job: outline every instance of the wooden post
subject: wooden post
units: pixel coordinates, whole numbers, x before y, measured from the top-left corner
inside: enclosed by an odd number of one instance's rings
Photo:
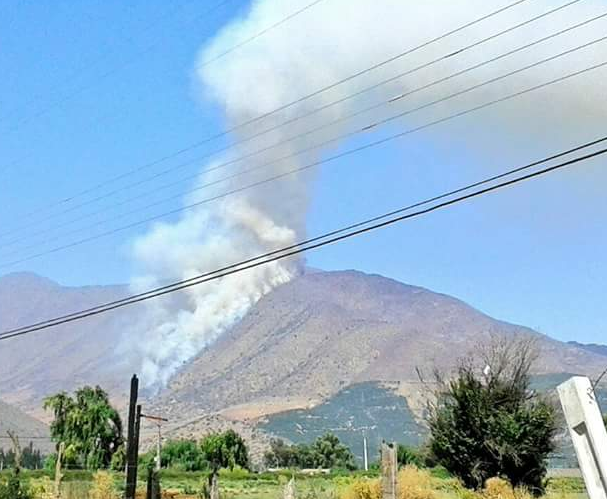
[[[61,442],[58,449],[56,464],[55,471],[55,477],[54,481],[55,497],[56,499],[60,499],[61,495],[60,487],[63,476],[61,471],[63,454],[64,452],[65,446],[64,442]]]
[[[131,380],[129,408],[127,432],[126,468],[125,499],[135,499],[135,495],[137,482],[137,472],[138,434],[136,436],[136,416],[138,393],[138,378],[134,374]]]
[[[16,475],[19,474],[21,466],[21,449],[18,436],[10,430],[8,430],[7,433],[12,443],[14,451],[15,456],[15,460],[14,471]]]
[[[396,444],[388,444],[383,442],[381,446],[382,493],[382,499],[396,499],[396,491],[397,487],[396,482],[397,458],[396,453]]]

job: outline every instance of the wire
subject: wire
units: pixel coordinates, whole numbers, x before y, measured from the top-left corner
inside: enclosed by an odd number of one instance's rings
[[[309,239],[300,242],[293,245],[258,256],[245,261],[238,264],[234,264],[206,274],[160,287],[155,288],[146,292],[131,296],[130,298],[138,298],[156,292],[171,288],[177,285],[185,284],[213,274],[219,272],[223,272],[232,269],[239,265],[250,263],[259,259],[267,257],[321,240],[327,237],[331,237],[347,231],[355,229],[366,224],[375,222],[424,205],[433,202],[455,195],[468,190],[532,168],[546,162],[557,159],[602,143],[607,141],[607,136],[605,136],[594,140],[555,154],[546,158],[521,166],[515,168],[472,184],[467,185],[415,204],[410,205],[364,221]],[[120,299],[103,305],[113,305],[126,299]],[[51,322],[47,320],[33,324],[33,326],[37,326]],[[86,310],[87,312],[100,308],[97,306]],[[12,333],[20,330],[24,328],[19,328],[8,331]],[[73,313],[63,317],[69,317],[79,313]]]
[[[512,3],[489,13],[412,48],[406,50],[389,58],[318,89],[295,100],[283,104],[272,110],[240,123],[230,128],[221,131],[202,140],[189,145],[177,151],[116,176],[110,178],[72,195],[28,213],[23,217],[28,217],[62,204],[68,203],[78,197],[85,195],[109,184],[117,181],[160,163],[176,157],[212,141],[216,140],[238,130],[268,117],[345,83],[422,49],[477,24],[530,0],[517,0]],[[564,5],[563,8],[576,3],[582,0],[575,0]]]
[[[97,202],[106,199],[119,193],[151,181],[203,160],[264,135],[268,133],[301,120],[319,112],[375,89],[381,86],[419,71],[448,58],[494,39],[554,13],[565,7],[561,6],[503,30],[463,47],[456,51],[410,69],[313,110],[295,117],[226,146],[201,156],[160,171],[151,176],[126,185],[56,213],[52,214],[12,231],[4,232],[4,236],[18,231],[23,230]],[[444,82],[498,60],[599,20],[607,16],[607,12],[517,48],[441,79],[415,89],[389,100],[337,119],[325,125],[317,127],[303,134],[298,135],[286,140],[292,140],[313,133],[330,126],[393,102],[399,99]],[[112,206],[114,208],[180,183],[198,177],[198,173],[156,188]],[[217,170],[269,150],[285,142],[279,143],[215,166],[206,170],[206,172]],[[49,229],[37,232],[37,236],[47,233],[81,220],[103,213],[107,209],[103,209],[71,220]],[[28,238],[24,236],[3,243],[4,248]]]
[[[253,41],[297,16],[312,8],[324,0],[314,0],[314,1],[300,9],[290,14],[271,25],[265,28],[248,38],[240,42],[226,50],[196,65],[194,69],[200,69],[213,63],[245,45]]]
[[[607,17],[607,12],[599,15],[484,61],[381,102],[354,112],[290,137],[274,144],[219,164],[205,170],[205,174],[221,169],[293,141],[315,133],[339,123],[395,102],[423,90],[430,88],[531,47],[566,33]],[[283,160],[295,157],[303,153],[352,136],[382,124],[382,122],[377,122],[344,134],[329,140],[289,155],[196,187],[186,191],[138,208],[109,219],[99,221],[92,225],[97,226],[120,219],[217,184],[268,166]],[[604,40],[604,37],[532,64],[477,85],[399,114],[385,121],[390,121],[453,98],[499,80],[568,54]],[[152,177],[127,185],[64,211],[46,218],[47,220],[100,200],[104,199],[124,190],[139,185],[192,163],[211,156],[230,148],[226,147],[196,159],[179,164],[172,168],[157,173]],[[198,173],[160,186],[112,205],[112,209],[122,206],[188,180],[200,177]],[[441,57],[431,62],[395,76],[334,102],[324,105],[321,110],[329,107],[403,76],[442,59]],[[36,236],[47,234],[77,222],[107,212],[107,207],[72,219],[53,227],[37,232]],[[5,257],[24,251],[91,228],[89,225],[54,237],[3,255]],[[8,241],[2,244],[3,249],[28,239],[26,235]],[[285,122],[239,142],[243,143],[267,132],[283,126]],[[291,123],[319,111],[318,109],[287,121]],[[485,41],[495,38],[498,34],[484,39]],[[513,27],[500,33],[509,32]]]
[[[299,173],[318,166],[386,143],[391,141],[428,128],[517,97],[530,92],[541,89],[553,84],[561,82],[607,65],[607,61],[603,62],[531,87],[459,112],[372,142],[302,166],[276,175],[226,192],[197,202],[193,203],[116,228],[41,252],[1,264],[0,268],[11,266],[86,243],[175,214],[182,212],[225,197],[281,179],[294,174]]]
[[[275,261],[280,260],[382,228],[436,211],[479,196],[579,163],[607,153],[607,147],[600,150],[530,173],[459,196],[411,213],[407,213],[364,227],[326,239],[327,235],[316,237],[326,240],[307,245],[289,251],[277,250],[280,254],[267,258],[263,255],[254,258],[247,264],[242,262],[231,265],[228,271],[214,271],[189,280],[189,282],[165,287],[160,291],[144,293],[116,301],[112,304],[101,305],[84,311],[55,318],[36,325],[25,326],[0,333],[0,341],[56,326],[106,312],[161,296],[237,273]],[[429,201],[421,201],[417,206],[429,203]],[[368,222],[359,222],[359,226],[368,224]],[[383,215],[370,220],[376,220],[387,215]],[[404,208],[398,211],[407,210]]]

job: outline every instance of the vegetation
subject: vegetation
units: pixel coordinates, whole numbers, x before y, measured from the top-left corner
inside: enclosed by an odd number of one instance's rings
[[[111,463],[113,454],[123,445],[122,423],[118,412],[111,406],[107,393],[98,386],[94,388],[86,386],[76,391],[73,399],[64,391],[45,399],[44,408],[52,410],[54,414],[54,420],[51,425],[51,436],[57,444],[62,441],[65,445],[64,460],[66,464],[79,466],[89,469],[96,469],[109,467]]]
[[[429,424],[431,432],[430,447],[438,462],[463,481],[466,486],[480,490],[489,478],[499,476],[507,478],[515,487],[526,486],[536,494],[543,492],[543,481],[546,471],[546,459],[555,447],[553,439],[557,428],[554,408],[529,390],[529,372],[535,357],[533,343],[523,340],[495,342],[483,355],[484,374],[479,374],[470,361],[461,364],[454,379],[444,382],[439,375],[441,389],[437,395],[437,401],[430,409]]]
[[[31,469],[39,469],[43,467],[44,463],[44,459],[41,453],[38,449],[34,449],[32,441],[28,446],[23,449],[21,453],[21,462],[20,464],[22,468]],[[13,468],[15,464],[15,454],[12,449],[5,452],[3,448],[0,448],[0,463],[3,463],[2,466],[8,468]]]
[[[201,471],[209,469],[209,463],[200,444],[192,439],[180,439],[178,440],[170,440],[163,444],[161,451],[161,464],[163,468],[169,468],[184,471]],[[156,455],[156,451],[152,450],[139,460],[144,467],[153,461]]]
[[[29,488],[23,485],[20,479],[19,472],[18,470],[14,470],[5,482],[0,481],[0,499],[32,499],[32,495],[29,490]]]
[[[353,470],[356,468],[354,457],[350,450],[339,441],[338,437],[330,433],[328,433],[323,436],[318,438],[310,445],[305,444],[289,445],[285,444],[283,440],[278,439],[271,441],[271,448],[264,456],[265,462],[268,467],[275,468],[329,468]]]

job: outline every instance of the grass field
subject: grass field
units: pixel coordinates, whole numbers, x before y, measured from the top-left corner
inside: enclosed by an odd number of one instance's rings
[[[372,473],[357,473],[310,476],[287,472],[273,473],[252,473],[242,470],[221,472],[219,483],[222,499],[282,499],[285,487],[290,479],[294,477],[298,499],[349,499],[354,483],[372,483],[378,475]],[[107,484],[94,479],[93,472],[67,471],[61,488],[63,499],[117,499],[122,497],[124,477],[121,473],[104,474]],[[201,490],[208,477],[205,473],[164,470],[161,477],[164,498],[185,499],[198,499],[202,497]],[[456,481],[441,470],[430,470],[431,479],[428,491],[424,492],[423,497],[429,499],[487,499],[487,496],[477,496],[461,488]],[[581,478],[553,478],[549,479],[545,498],[552,499],[583,499],[587,497]],[[24,471],[23,476],[35,493],[37,499],[51,499],[53,487],[50,476],[43,471],[31,472]],[[140,481],[138,489],[138,497],[145,498],[145,483]],[[6,470],[1,476],[7,476]],[[368,499],[375,499],[371,494]]]

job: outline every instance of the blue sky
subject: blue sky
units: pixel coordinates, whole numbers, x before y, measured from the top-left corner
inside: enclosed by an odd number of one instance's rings
[[[248,1],[233,0],[206,16],[199,2],[119,1],[92,0],[88,2],[6,2],[0,8],[0,136],[1,232],[33,222],[49,209],[28,218],[27,214],[135,167],[157,159],[216,132],[225,125],[223,113],[218,105],[200,99],[192,71],[199,49],[228,21],[247,12]],[[533,327],[562,340],[607,342],[607,326],[601,312],[605,297],[607,232],[604,223],[607,212],[604,158],[570,170],[307,255],[308,265],[329,270],[353,268],[382,275],[456,296],[494,317]],[[519,134],[513,129],[492,130],[493,109],[452,122],[434,130],[322,167],[313,182],[307,225],[310,236],[392,209],[600,135],[600,131],[581,114],[577,123],[555,144],[554,130],[537,128],[532,134]],[[1,266],[0,273],[23,270],[34,271],[68,285],[101,284],[129,281],[133,266],[128,247],[135,236],[145,233],[147,227],[140,227],[13,266]],[[54,246],[43,242],[54,235],[52,226],[68,219],[62,215],[2,239],[2,243],[23,236],[23,241],[2,249],[1,264],[17,258],[5,255],[24,247],[32,248],[17,255],[28,255]],[[550,106],[550,93],[543,97],[527,98],[523,106],[537,105],[536,114]],[[204,153],[204,148],[163,165],[169,166]],[[137,189],[104,201],[107,209]],[[202,165],[196,162],[181,171],[194,175]],[[180,206],[178,200],[162,205],[162,212]],[[125,219],[131,221],[157,213],[158,209]],[[345,149],[359,144],[357,138],[338,147]],[[188,183],[166,192],[178,194]],[[35,236],[36,230],[48,230],[47,236]],[[57,239],[61,245],[75,238]]]

